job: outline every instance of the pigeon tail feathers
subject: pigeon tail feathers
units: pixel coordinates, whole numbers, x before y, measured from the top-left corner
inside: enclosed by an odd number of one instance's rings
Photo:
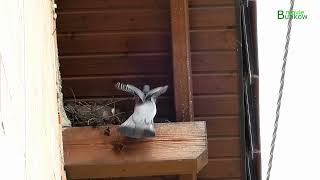
[[[153,137],[155,136],[155,132],[153,124],[143,124],[136,125],[131,115],[128,120],[127,120],[119,126],[118,131],[122,136],[125,136],[133,138],[140,138],[149,137]]]

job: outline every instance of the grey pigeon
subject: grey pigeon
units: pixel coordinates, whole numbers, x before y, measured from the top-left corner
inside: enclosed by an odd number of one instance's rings
[[[151,90],[149,85],[144,85],[143,90],[142,91],[134,86],[129,84],[122,84],[118,82],[115,86],[118,89],[127,92],[136,96],[136,100],[133,114],[123,123],[122,123],[118,129],[121,135],[133,138],[137,138],[150,137],[155,136],[154,124],[153,120],[155,116],[157,111],[156,106],[156,101],[159,96],[167,91],[168,85],[155,88]]]

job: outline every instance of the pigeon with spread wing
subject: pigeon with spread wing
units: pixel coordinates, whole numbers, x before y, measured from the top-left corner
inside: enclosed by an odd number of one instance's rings
[[[155,88],[151,90],[149,85],[144,85],[143,91],[132,85],[128,84],[123,84],[118,82],[115,86],[118,89],[124,91],[133,95],[136,97],[136,101],[133,114],[123,123],[122,123],[118,129],[121,135],[128,136],[128,137],[137,138],[150,137],[155,136],[154,122],[153,121],[157,111],[156,105],[156,101],[159,96],[167,91],[168,85]]]

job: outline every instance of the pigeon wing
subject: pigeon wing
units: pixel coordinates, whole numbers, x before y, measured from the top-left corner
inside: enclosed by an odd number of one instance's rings
[[[151,90],[146,94],[145,99],[152,98],[156,100],[160,95],[165,93],[167,91],[168,87],[167,85],[165,86],[163,86],[155,88]]]
[[[143,102],[144,98],[144,94],[141,90],[134,86],[129,84],[123,84],[119,82],[118,83],[117,82],[115,86],[118,90],[122,90],[122,91],[130,93],[130,94],[138,96]]]

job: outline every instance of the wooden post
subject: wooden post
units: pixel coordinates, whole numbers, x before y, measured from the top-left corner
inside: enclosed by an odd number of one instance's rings
[[[173,67],[173,71],[174,93],[175,101],[176,121],[193,121],[193,112],[192,89],[191,71],[190,54],[189,24],[188,5],[188,0],[170,0],[171,22],[171,31],[172,45]]]

